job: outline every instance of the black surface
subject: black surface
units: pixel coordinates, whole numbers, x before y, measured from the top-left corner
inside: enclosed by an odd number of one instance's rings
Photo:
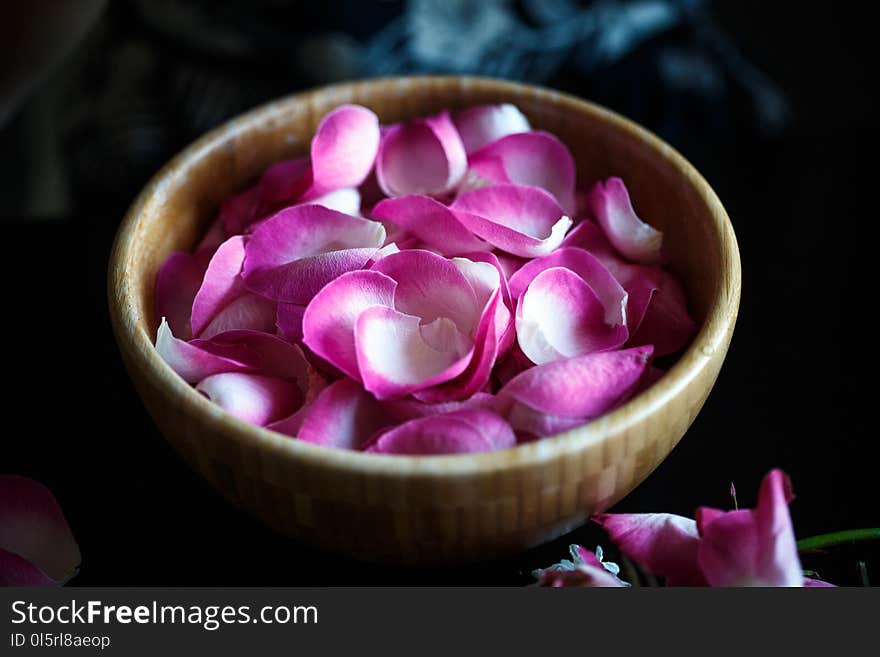
[[[719,13],[743,51],[786,91],[792,109],[789,129],[774,137],[765,136],[751,124],[737,120],[737,107],[717,131],[711,114],[683,115],[681,129],[665,135],[702,171],[726,205],[737,232],[743,262],[743,298],[738,326],[719,382],[689,433],[656,472],[616,507],[615,511],[667,511],[690,515],[699,504],[728,507],[727,486],[735,481],[741,506],[753,506],[760,478],[772,467],[783,467],[792,477],[798,496],[791,509],[798,536],[880,523],[872,449],[877,429],[857,417],[855,363],[871,371],[873,358],[858,340],[874,322],[856,304],[855,246],[874,213],[869,207],[873,161],[866,131],[870,110],[860,68],[869,44],[854,35],[859,18],[796,5],[769,13],[758,3],[720,3]],[[231,506],[188,470],[155,429],[128,381],[113,343],[105,302],[105,271],[111,241],[124,207],[87,196],[69,218],[51,221],[5,218],[0,273],[4,291],[3,336],[7,382],[1,470],[32,476],[47,485],[58,496],[81,547],[84,562],[74,585],[134,585],[526,584],[530,570],[564,558],[568,542],[608,543],[599,530],[590,527],[513,559],[451,569],[401,569],[360,564],[309,549],[275,534]],[[854,558],[872,557],[876,572],[880,562],[866,547],[844,559],[806,559],[832,581],[857,584]],[[646,82],[643,112],[627,112],[659,131],[667,114]],[[616,109],[626,104],[612,92],[592,96]]]

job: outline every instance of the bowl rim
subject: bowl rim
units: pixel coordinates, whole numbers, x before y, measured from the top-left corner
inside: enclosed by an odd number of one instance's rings
[[[202,418],[205,431],[221,433],[240,445],[270,452],[271,456],[358,475],[372,475],[440,477],[494,472],[520,467],[530,467],[571,454],[580,453],[588,446],[606,440],[654,413],[689,386],[709,364],[717,349],[725,349],[738,314],[741,270],[739,250],[731,222],[719,198],[696,168],[670,145],[645,128],[615,112],[590,101],[545,87],[484,77],[466,76],[421,75],[374,78],[319,86],[264,103],[219,125],[184,148],[154,175],[134,200],[118,229],[111,251],[108,276],[108,297],[112,326],[121,350],[127,342],[136,361],[128,364],[147,376],[156,387],[167,391],[166,398],[188,415]],[[559,434],[498,451],[460,455],[412,456],[374,454],[313,445],[248,423],[229,414],[195,391],[167,365],[157,352],[140,309],[137,292],[128,284],[141,219],[165,192],[172,180],[186,174],[204,155],[227,141],[229,133],[258,127],[300,105],[308,106],[312,96],[330,94],[344,98],[349,91],[391,83],[406,84],[408,88],[453,85],[465,90],[471,82],[502,94],[527,94],[541,101],[557,104],[607,124],[655,150],[686,178],[704,204],[711,208],[712,229],[721,243],[721,263],[726,265],[706,312],[706,319],[688,347],[661,379],[611,412]]]

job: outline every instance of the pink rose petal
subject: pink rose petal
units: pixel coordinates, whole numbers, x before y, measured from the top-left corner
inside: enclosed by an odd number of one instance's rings
[[[617,348],[627,340],[627,330],[624,324],[607,324],[606,319],[606,309],[594,290],[578,275],[565,267],[553,267],[543,271],[537,275],[519,299],[516,315],[516,331],[519,345],[525,355],[533,362],[539,365],[562,359]]]
[[[300,407],[303,401],[303,396],[298,386],[290,380],[259,374],[228,372],[213,375],[202,380],[196,387],[199,392],[231,414],[245,421],[261,426],[274,422],[288,416]]]
[[[572,222],[550,194],[536,187],[506,184],[499,184],[479,188],[459,196],[451,206],[461,223],[478,236],[495,246],[514,255],[530,258],[548,254],[560,245]]]
[[[301,440],[315,444],[344,449],[361,450],[376,432],[393,422],[379,405],[373,396],[364,390],[360,384],[349,379],[342,379],[325,388],[309,408],[297,436]]]
[[[312,187],[302,198],[307,199],[316,198],[335,190],[357,187],[363,183],[372,169],[379,148],[380,134],[378,117],[371,110],[357,105],[342,105],[325,115],[318,127],[311,144]]]
[[[445,194],[454,188],[462,178],[467,168],[467,157],[462,142],[447,111],[437,115],[390,126],[383,136],[376,162],[377,179],[381,188],[386,195],[392,197],[418,194],[435,196]]]
[[[405,421],[430,416],[448,414],[456,411],[470,409],[478,409],[493,410],[495,397],[485,392],[477,392],[466,399],[436,403],[426,403],[411,397],[395,400],[386,401],[381,403],[383,409],[396,421]]]
[[[512,427],[538,435],[547,435],[545,431],[558,432],[586,422],[612,409],[630,397],[639,386],[641,378],[649,363],[652,353],[651,346],[622,350],[593,353],[529,368],[512,378],[498,393],[496,408],[511,421]]]
[[[258,226],[246,244],[243,277],[248,288],[258,294],[280,301],[305,305],[325,285],[342,274],[363,267],[385,240],[385,228],[379,223],[343,214],[322,206],[306,204],[286,208]]]
[[[662,257],[661,251],[663,234],[642,221],[635,213],[627,190],[621,178],[610,178],[604,184],[598,181],[589,194],[588,203],[591,212],[596,218],[608,239],[620,253],[633,262],[641,264],[660,264]]]
[[[596,521],[605,528],[611,539],[622,553],[652,573],[665,578],[667,586],[705,586],[707,582],[697,564],[697,552],[700,538],[694,520],[677,515],[662,513],[647,513],[643,514],[603,514],[595,517]]]
[[[228,197],[222,202],[218,217],[218,222],[222,227],[226,235],[233,235],[242,233],[254,220],[260,204],[261,192],[260,183],[237,194]]]
[[[195,336],[207,338],[230,329],[251,329],[259,331],[269,331],[274,326],[275,306],[270,300],[250,294],[244,287],[240,274],[245,255],[244,237],[234,236],[219,246],[209,263],[202,283],[192,303],[192,331]]]
[[[477,237],[459,221],[454,212],[443,204],[427,196],[410,195],[396,198],[386,199],[375,206],[372,212],[374,218],[393,223],[431,248],[444,255],[451,255],[480,250],[488,250],[490,245]]]
[[[164,262],[157,275],[155,305],[157,318],[165,317],[172,330],[186,341],[192,337],[191,318],[193,301],[201,285],[208,263],[207,254],[192,255],[188,253],[174,252]]]
[[[535,131],[508,135],[489,144],[472,155],[469,162],[471,172],[492,183],[511,183],[542,188],[554,196],[559,205],[568,213],[574,213],[575,163],[567,147],[554,136],[543,131]]]
[[[516,106],[508,103],[503,104],[475,106],[459,112],[455,115],[454,120],[467,154],[471,154],[488,144],[508,135],[527,132],[531,129],[527,119]]]
[[[464,371],[473,356],[473,347],[468,338],[459,331],[454,322],[445,317],[439,317],[430,323],[423,325],[419,317],[406,314],[389,307],[373,306],[360,313],[355,324],[355,337],[358,365],[365,388],[381,400],[398,397],[451,380]]]
[[[397,284],[392,278],[376,271],[364,270],[344,274],[324,287],[306,307],[302,320],[303,341],[313,352],[356,380],[361,380],[355,344],[355,325],[360,314],[367,309],[376,306],[393,307]],[[286,323],[281,331],[294,333],[296,329]]]
[[[29,478],[12,475],[0,475],[0,586],[38,586],[62,584],[75,574],[81,561],[80,551],[57,500],[45,486]]]
[[[157,333],[156,348],[159,354],[172,369],[188,383],[196,383],[204,378],[221,372],[242,371],[253,371],[257,367],[258,357],[245,346],[240,344],[220,345],[209,341],[194,340],[190,342],[175,338],[168,324],[163,318]]]
[[[490,411],[478,409],[458,411],[444,415],[434,415],[409,421],[382,434],[367,451],[374,453],[418,455],[432,455],[474,453],[508,448],[515,445],[516,439],[508,424],[501,418]]]
[[[649,296],[645,293],[651,283],[643,279],[642,289],[636,303],[642,305],[640,300],[647,297],[649,301],[636,330],[629,343],[630,345],[653,344],[656,356],[660,356],[677,352],[691,340],[696,332],[696,322],[689,316],[684,290],[678,281],[672,274],[658,269],[655,273],[654,281],[660,280],[658,286]],[[626,281],[631,288],[635,287],[634,282]]]

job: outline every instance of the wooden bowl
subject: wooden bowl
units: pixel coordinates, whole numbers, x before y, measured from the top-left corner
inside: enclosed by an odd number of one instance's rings
[[[409,77],[336,84],[269,103],[219,127],[184,150],[154,177],[131,207],[118,232],[109,266],[109,302],[113,327],[124,362],[138,392],[161,431],[186,461],[229,499],[291,537],[363,559],[412,563],[434,563],[478,559],[519,551],[566,533],[626,495],[666,457],[693,421],[714,384],[731,339],[740,297],[740,263],[734,232],[720,200],[694,167],[665,142],[628,120],[583,100],[542,88],[488,79],[460,77]],[[586,425],[557,436],[491,454],[426,457],[382,456],[318,447],[239,421],[205,399],[174,373],[155,352],[154,286],[158,269],[170,251],[191,249],[226,196],[242,188],[274,161],[304,153],[320,119],[336,105],[355,102],[373,109],[383,123],[476,104],[500,102],[516,103],[535,127],[555,133],[574,153],[582,182],[617,175],[624,177],[640,214],[664,232],[672,269],[681,279],[700,329],[691,346],[660,381],[618,409]]]

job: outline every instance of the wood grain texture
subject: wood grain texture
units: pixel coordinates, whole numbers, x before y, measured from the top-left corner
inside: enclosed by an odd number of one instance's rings
[[[722,204],[701,175],[669,145],[628,120],[583,100],[542,88],[487,79],[459,77],[412,77],[343,83],[286,98],[251,111],[204,136],[163,167],[134,202],[118,231],[109,266],[109,303],[114,332],[132,382],[161,431],[185,460],[229,499],[292,537],[358,558],[411,563],[439,563],[484,558],[518,551],[561,535],[619,500],[653,471],[686,432],[710,392],[726,354],[736,319],[740,292],[740,261],[734,233]],[[640,215],[664,231],[672,269],[681,279],[700,330],[689,349],[659,382],[610,414],[555,437],[488,454],[433,457],[382,456],[327,449],[293,440],[235,419],[194,391],[161,360],[152,345],[158,323],[153,311],[155,276],[170,251],[191,249],[224,198],[255,179],[273,161],[307,152],[310,139],[323,114],[343,103],[361,103],[376,112],[383,123],[476,104],[510,101],[520,107],[535,127],[553,132],[573,150],[581,182],[617,175],[625,179]]]

